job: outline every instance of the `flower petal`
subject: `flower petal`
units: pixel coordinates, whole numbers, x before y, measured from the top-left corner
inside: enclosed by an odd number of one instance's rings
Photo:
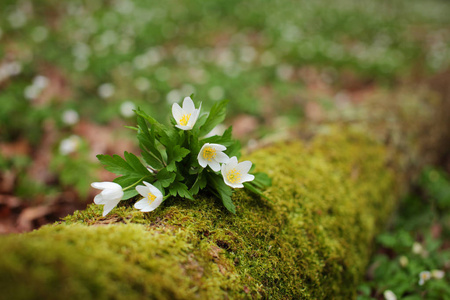
[[[103,197],[101,193],[97,195],[94,198],[94,203],[98,205],[101,204],[105,204],[106,202]]]
[[[212,143],[213,144],[208,144],[211,146],[215,148],[216,150],[221,151],[225,151],[227,148],[224,146],[220,144],[216,144]]]
[[[95,182],[91,183],[91,185],[93,188],[100,189],[117,189],[122,187],[118,184],[113,182]]]
[[[242,180],[242,182],[249,182],[254,180],[255,176],[250,174],[245,174],[245,175]]]
[[[135,188],[138,193],[143,197],[147,197],[148,195],[149,190],[147,186],[139,185],[137,186],[135,187],[137,188]]]
[[[195,110],[195,106],[193,100],[189,97],[185,97],[183,101],[183,104],[182,108],[185,113],[190,114],[191,114],[191,118],[193,113],[194,115]]]
[[[116,207],[120,200],[121,199],[114,201],[108,201],[104,206],[103,212],[103,216],[105,216],[115,207]]]
[[[220,171],[220,164],[216,161],[213,161],[209,162],[209,165],[213,171],[217,172]]]
[[[178,123],[180,119],[181,119],[183,115],[183,111],[179,104],[175,103],[172,106],[172,114],[177,123]]]
[[[225,153],[221,152],[217,152],[215,159],[217,162],[222,163],[226,163],[230,158]]]
[[[250,161],[244,161],[240,163],[239,163],[237,167],[238,170],[242,173],[248,173],[251,168],[252,164],[252,162]]]
[[[148,199],[146,198],[142,198],[141,200],[136,202],[134,205],[135,208],[141,210],[149,206],[148,203]]]

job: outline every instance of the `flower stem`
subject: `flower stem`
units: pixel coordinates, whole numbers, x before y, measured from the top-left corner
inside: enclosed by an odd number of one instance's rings
[[[139,179],[139,180],[132,184],[124,188],[123,187],[123,191],[125,191],[129,189],[130,189],[130,188],[135,186],[145,178],[148,176],[145,176]]]

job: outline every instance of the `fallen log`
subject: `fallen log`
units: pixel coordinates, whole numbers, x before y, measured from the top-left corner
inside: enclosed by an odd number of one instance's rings
[[[387,221],[396,205],[402,180],[387,163],[388,152],[385,146],[362,133],[346,128],[336,127],[325,134],[320,134],[307,143],[296,141],[282,142],[257,150],[247,157],[257,165],[257,171],[263,171],[273,178],[273,184],[265,193],[271,202],[241,190],[234,193],[233,200],[237,207],[237,215],[230,214],[212,195],[202,194],[194,201],[177,198],[168,200],[154,212],[145,214],[133,209],[131,203],[124,202],[107,217],[101,217],[101,207],[93,205],[68,217],[62,222],[25,234],[8,236],[0,238],[0,289],[5,299],[225,299],[265,298],[286,299],[350,299],[356,296],[356,287],[367,265],[374,237]]]

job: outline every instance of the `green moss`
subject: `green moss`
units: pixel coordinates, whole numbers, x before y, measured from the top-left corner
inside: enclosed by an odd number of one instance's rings
[[[273,186],[266,191],[271,203],[240,190],[236,192],[233,199],[237,207],[237,215],[229,214],[222,205],[208,195],[202,195],[195,201],[172,199],[165,202],[156,212],[145,214],[135,211],[129,203],[115,209],[107,218],[101,218],[101,207],[91,205],[86,211],[75,213],[60,224],[45,227],[33,233],[2,238],[0,245],[0,288],[9,299],[46,298],[120,299],[124,298],[185,299],[267,298],[284,299],[350,299],[355,297],[355,290],[367,264],[373,237],[386,221],[395,204],[395,177],[385,164],[386,150],[361,134],[333,131],[329,134],[318,137],[307,145],[297,142],[278,144],[252,153],[248,158],[257,164],[257,171],[266,171],[273,179]]]

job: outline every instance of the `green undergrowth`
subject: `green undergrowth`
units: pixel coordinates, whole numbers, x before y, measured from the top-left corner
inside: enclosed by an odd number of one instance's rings
[[[149,299],[234,299],[245,298],[302,299],[351,299],[356,297],[356,289],[368,263],[374,236],[382,229],[396,203],[396,179],[385,163],[385,149],[362,134],[333,130],[306,144],[296,141],[281,143],[258,150],[247,156],[259,167],[256,171],[266,171],[273,179],[273,185],[265,193],[271,202],[241,191],[235,192],[236,215],[228,213],[219,202],[207,194],[200,195],[194,201],[177,198],[167,200],[154,212],[145,214],[136,211],[126,202],[116,209],[106,218],[101,217],[101,207],[93,205],[68,217],[64,221],[27,234],[2,237],[0,243],[0,289],[7,299]]]

